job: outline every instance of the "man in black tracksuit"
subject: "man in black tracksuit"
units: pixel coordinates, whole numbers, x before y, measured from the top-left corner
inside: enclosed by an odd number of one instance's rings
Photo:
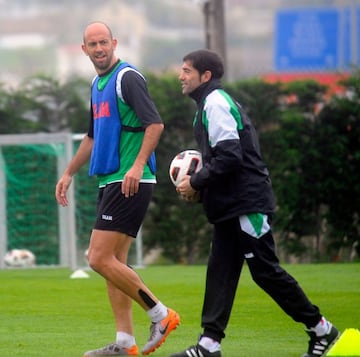
[[[221,357],[221,341],[225,336],[224,332],[228,323],[242,267],[245,258],[253,279],[264,291],[268,293],[283,310],[296,321],[304,324],[310,337],[308,350],[303,357],[323,356],[339,334],[337,329],[321,315],[319,308],[311,303],[295,279],[280,267],[275,251],[275,246],[270,225],[274,209],[274,200],[269,173],[262,159],[256,132],[245,112],[222,88],[220,81],[224,71],[222,62],[218,55],[208,50],[197,50],[185,56],[179,77],[183,93],[188,95],[197,102],[197,111],[194,120],[194,133],[203,161],[203,168],[191,176],[185,176],[176,189],[187,201],[195,201],[199,194],[209,221],[214,227],[213,239],[208,264],[201,325],[204,331],[197,344],[171,357]]]

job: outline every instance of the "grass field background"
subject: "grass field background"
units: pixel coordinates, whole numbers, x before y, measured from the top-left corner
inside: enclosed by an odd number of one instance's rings
[[[71,272],[67,269],[49,268],[17,269],[0,271],[0,357],[26,356],[31,357],[82,357],[84,351],[102,346],[114,340],[115,333],[113,320],[105,289],[104,281],[95,272],[89,271],[90,279],[70,279]],[[308,338],[302,325],[294,322],[252,281],[248,270],[245,265],[239,286],[231,318],[222,347],[223,357],[299,357],[306,351]],[[177,310],[181,316],[182,322],[178,329],[169,336],[167,340],[152,356],[166,357],[195,343],[200,332],[200,319],[206,266],[151,266],[146,268],[137,270],[142,278],[163,303]],[[342,331],[346,328],[360,328],[360,263],[347,264],[283,265],[296,278],[314,304],[318,305],[323,313]],[[149,320],[146,313],[134,304],[134,317],[137,343],[140,349],[149,337]]]

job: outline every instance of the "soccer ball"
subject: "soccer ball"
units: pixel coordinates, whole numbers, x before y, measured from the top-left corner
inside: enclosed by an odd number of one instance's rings
[[[11,267],[30,267],[35,265],[36,260],[35,256],[31,251],[24,249],[14,249],[7,252],[4,257],[4,262],[6,266]]]
[[[175,186],[178,186],[182,178],[186,175],[191,175],[199,171],[202,167],[202,160],[201,153],[195,150],[186,150],[177,154],[171,162],[169,170],[170,179]]]

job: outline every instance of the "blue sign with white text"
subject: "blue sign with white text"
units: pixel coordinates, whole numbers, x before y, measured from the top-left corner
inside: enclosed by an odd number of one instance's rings
[[[313,8],[280,10],[276,15],[275,32],[275,46],[274,65],[275,69],[280,71],[313,70],[337,70],[347,68],[354,62],[354,41],[358,43],[360,31],[360,10],[358,7],[355,15],[353,14],[354,8],[327,8]],[[353,38],[354,34],[352,27],[357,23],[356,39]],[[356,15],[358,20],[353,23]],[[359,46],[358,45],[357,49],[360,54]]]

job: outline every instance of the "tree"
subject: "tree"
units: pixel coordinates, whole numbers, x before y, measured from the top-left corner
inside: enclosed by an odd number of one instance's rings
[[[292,100],[288,101],[286,106],[290,109],[297,109],[301,111],[306,117],[310,119],[314,119],[317,112],[317,108],[319,104],[325,104],[325,98],[328,87],[320,84],[314,80],[297,80],[286,84],[283,89],[282,93],[285,98],[292,97]]]
[[[296,82],[285,85],[265,83],[257,79],[224,84],[224,88],[243,106],[257,127],[263,156],[269,168],[277,201],[277,206],[273,227],[280,239],[280,245],[284,251],[301,256],[313,253],[312,257],[323,260],[336,253],[342,248],[357,244],[359,247],[360,167],[360,77],[358,72],[343,83],[347,90],[344,98],[334,98],[329,102],[324,101],[325,88],[311,81]],[[165,73],[161,75],[147,74],[149,90],[165,123],[165,130],[156,152],[158,161],[158,181],[144,226],[144,244],[146,249],[162,247],[164,257],[175,262],[193,263],[202,262],[208,254],[211,237],[210,226],[203,212],[202,204],[189,204],[179,198],[170,180],[168,171],[171,160],[180,150],[197,148],[192,131],[192,123],[196,108],[195,103],[189,98],[182,95],[179,82],[175,74]],[[35,76],[25,80],[19,90],[7,90],[0,85],[0,133],[21,133],[45,131],[60,131],[85,132],[88,127],[90,85],[87,81],[75,77],[64,83],[45,76]],[[95,198],[82,195],[82,207],[94,207],[85,203]],[[94,185],[94,181],[86,180],[86,185]],[[318,112],[319,102],[324,107]]]
[[[33,107],[33,103],[27,98],[20,93],[9,90],[5,90],[4,86],[0,86],[0,134],[16,134],[21,133],[32,132],[36,131],[36,127],[35,123],[31,121],[26,119],[25,114],[29,109]]]
[[[320,113],[318,124],[316,128],[316,138],[318,149],[321,154],[320,158],[322,171],[321,186],[322,199],[327,208],[327,219],[330,224],[329,237],[331,243],[330,247],[338,252],[341,247],[354,246],[357,241],[358,248],[360,243],[360,128],[360,91],[352,91],[353,95],[349,98],[336,98]],[[354,84],[354,79],[349,79],[348,85]]]
[[[277,200],[277,210],[274,222],[274,227],[280,234],[280,245],[288,253],[300,256],[307,252],[312,246],[312,240],[315,236],[315,246],[314,255],[319,257],[321,248],[320,242],[323,234],[322,228],[323,214],[323,208],[319,194],[319,186],[321,182],[319,178],[321,172],[316,160],[318,153],[314,145],[315,134],[314,129],[314,121],[316,117],[315,107],[323,96],[325,88],[312,81],[300,81],[286,84],[282,89],[279,103],[281,107],[279,126],[274,130],[263,133],[263,140],[267,149],[265,156],[271,170],[271,175]]]
[[[87,131],[89,123],[89,106],[90,86],[86,80],[79,78],[73,78],[63,84],[53,78],[42,75],[36,75],[25,79],[21,85],[15,90],[5,90],[3,86],[0,87],[0,116],[1,120],[0,125],[0,133],[4,134],[17,133],[46,132],[56,132],[63,131],[82,132]]]
[[[319,184],[321,186],[320,173],[316,159],[317,152],[313,150],[313,142],[314,134],[313,123],[295,112],[287,116],[282,124],[277,136],[278,138],[276,146],[279,153],[273,157],[279,161],[272,175],[279,208],[276,217],[276,229],[281,232],[282,239],[280,243],[288,253],[299,256],[310,251],[318,257],[321,249],[320,242],[323,234],[322,225],[322,206],[319,194]]]
[[[281,93],[280,84],[270,84],[258,79],[251,79],[229,83],[225,83],[224,87],[233,98],[238,101],[247,112],[259,133],[260,134],[264,132],[273,130],[278,125],[280,116],[279,103],[279,98]]]
[[[89,86],[84,80],[77,78],[72,79],[64,84],[61,84],[58,80],[42,75],[37,75],[28,78],[24,81],[18,93],[32,103],[32,108],[23,114],[27,119],[33,121],[36,125],[38,131],[51,132],[57,132],[66,130],[78,132],[87,130],[89,122],[89,99],[90,91]],[[84,94],[86,87],[88,94],[86,100]]]

